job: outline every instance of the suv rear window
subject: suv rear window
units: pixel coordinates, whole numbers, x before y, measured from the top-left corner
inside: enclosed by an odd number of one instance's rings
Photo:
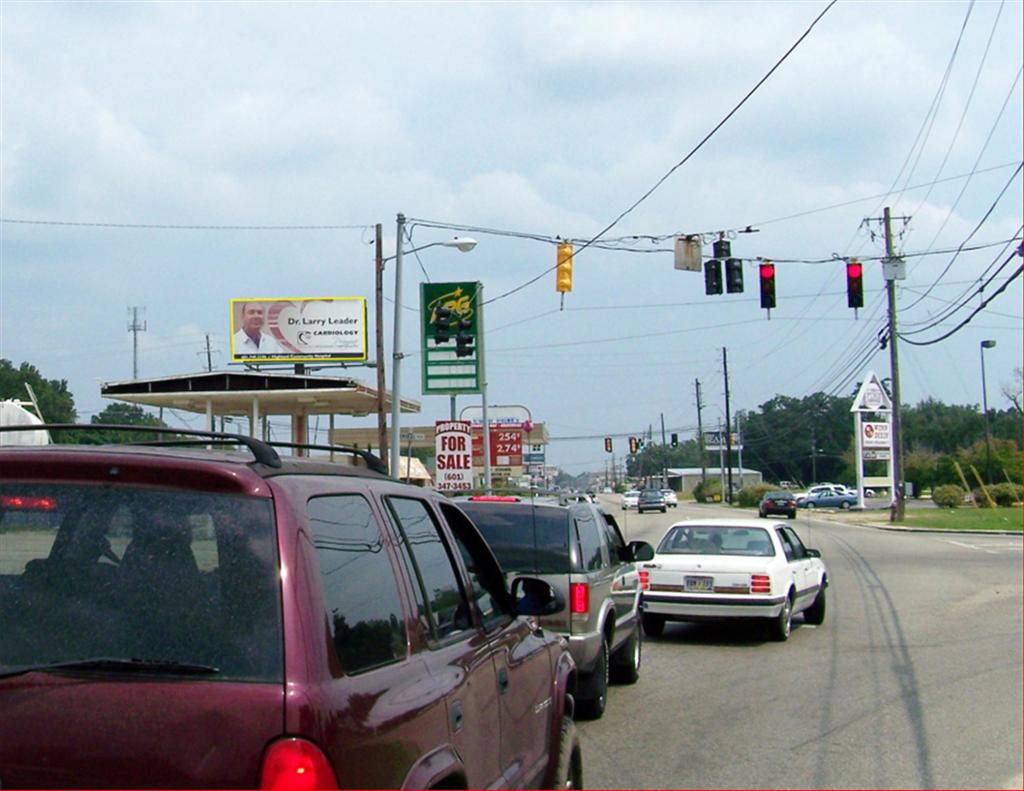
[[[0,484],[0,669],[102,658],[166,663],[171,674],[175,663],[217,668],[201,677],[258,681],[282,680],[282,635],[274,520],[271,501],[242,496],[171,491],[137,487],[35,484]]]
[[[505,572],[533,574],[568,574],[570,570],[569,541],[569,508],[470,502],[460,504],[487,541]]]

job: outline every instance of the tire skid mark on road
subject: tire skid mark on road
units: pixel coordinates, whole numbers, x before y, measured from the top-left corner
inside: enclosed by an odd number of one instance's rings
[[[887,646],[891,658],[889,670],[896,680],[900,690],[897,696],[906,714],[916,748],[914,752],[921,788],[934,787],[929,744],[924,721],[924,710],[912,658],[905,639],[898,611],[883,580],[874,569],[868,559],[848,542],[830,531],[828,535],[839,546],[841,554],[848,560],[858,580],[866,612],[878,612],[878,619],[867,619],[871,645]],[[875,700],[882,700],[879,672],[873,672],[875,687]],[[871,634],[876,623],[882,629],[882,639],[876,641]],[[831,715],[829,705],[823,712],[823,726]],[[879,777],[875,786],[882,787],[888,785],[883,777]],[[838,647],[833,645],[833,655],[838,655]],[[880,760],[876,765],[881,774],[882,766]],[[875,659],[872,655],[871,660],[874,671]],[[823,750],[819,755],[819,761],[825,755]],[[822,726],[821,731],[825,732],[828,728]]]

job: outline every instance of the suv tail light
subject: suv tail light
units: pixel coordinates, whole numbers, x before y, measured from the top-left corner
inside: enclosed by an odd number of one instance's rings
[[[770,593],[770,577],[765,574],[752,574],[750,584],[750,593]]]
[[[4,495],[0,500],[0,506],[6,509],[17,510],[33,510],[50,511],[56,509],[56,501],[53,497],[38,496]]]
[[[587,614],[589,611],[589,585],[586,583],[570,583],[570,592],[571,614]]]
[[[271,744],[264,756],[261,769],[261,789],[271,789],[275,791],[312,791],[316,789],[337,789],[338,785],[333,769],[327,757],[317,746],[306,740],[295,738],[285,738]]]
[[[641,570],[639,573],[639,577],[640,585],[642,590],[649,590],[649,581],[650,573],[649,571]]]

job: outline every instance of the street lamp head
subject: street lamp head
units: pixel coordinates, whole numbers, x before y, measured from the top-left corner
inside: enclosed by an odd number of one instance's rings
[[[444,246],[457,248],[461,252],[468,252],[474,249],[477,244],[477,240],[467,237],[454,237],[453,239],[445,241],[441,243]]]
[[[996,347],[996,340],[981,340],[981,347],[986,349]]]

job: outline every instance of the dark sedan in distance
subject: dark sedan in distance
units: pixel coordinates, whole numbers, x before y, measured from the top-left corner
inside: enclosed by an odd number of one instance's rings
[[[765,493],[759,506],[759,517],[764,518],[770,515],[784,515],[791,519],[796,518],[796,512],[797,504],[792,493],[787,491],[772,491]]]

